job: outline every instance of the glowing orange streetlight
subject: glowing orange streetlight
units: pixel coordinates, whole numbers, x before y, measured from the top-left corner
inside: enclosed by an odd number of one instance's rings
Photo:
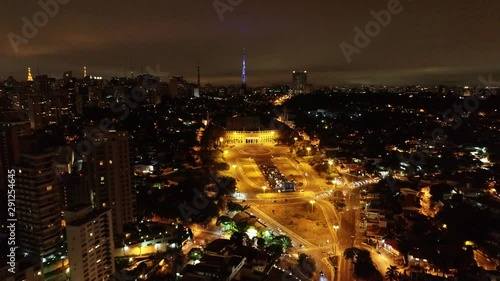
[[[309,201],[309,202],[311,205],[311,212],[314,212],[314,204],[317,202],[314,200],[315,199]]]

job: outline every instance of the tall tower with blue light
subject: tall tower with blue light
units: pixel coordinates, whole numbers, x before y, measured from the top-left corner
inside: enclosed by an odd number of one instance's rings
[[[246,66],[246,56],[245,49],[243,49],[242,66],[242,88],[245,92],[246,91],[247,85]]]

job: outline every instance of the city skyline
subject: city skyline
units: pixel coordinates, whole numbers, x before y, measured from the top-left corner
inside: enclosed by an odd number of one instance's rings
[[[390,23],[384,27],[359,54],[353,54],[351,64],[347,62],[339,46],[343,41],[352,45],[358,27],[364,30],[365,25],[374,20],[372,13],[386,9],[389,1],[368,5],[359,1],[343,4],[315,1],[305,4],[276,1],[265,5],[244,1],[227,11],[220,17],[212,2],[194,5],[190,3],[153,3],[148,6],[138,7],[132,2],[124,2],[120,7],[107,3],[99,3],[102,8],[97,12],[91,2],[81,3],[67,1],[26,44],[20,44],[16,54],[7,35],[1,48],[3,68],[0,73],[3,80],[11,75],[18,79],[25,79],[27,66],[31,66],[34,76],[38,73],[54,76],[69,69],[81,71],[84,64],[92,74],[104,77],[121,76],[134,65],[137,74],[139,67],[161,65],[162,69],[176,75],[183,75],[189,81],[197,81],[197,59],[201,60],[201,84],[238,84],[241,78],[241,49],[246,48],[247,57],[248,85],[253,86],[278,83],[290,83],[289,73],[294,70],[309,70],[311,83],[315,85],[348,84],[383,84],[387,85],[420,84],[424,85],[445,84],[462,85],[474,83],[479,75],[500,74],[500,69],[494,62],[500,58],[496,51],[500,43],[498,36],[494,36],[495,19],[490,12],[500,5],[486,0],[476,4],[442,1],[429,10],[425,3],[401,1],[401,12],[392,15]],[[22,34],[23,16],[30,20],[42,8],[36,3],[20,6],[12,2],[4,2],[1,9],[10,11],[5,18],[5,23],[0,29],[3,34]]]
[[[0,2],[4,14],[0,32],[4,39],[0,45],[0,198],[0,281],[194,281],[271,281],[282,280],[313,281],[473,281],[498,280],[500,273],[500,67],[498,16],[494,15],[500,3],[492,0],[441,0],[436,3],[408,0],[365,1],[261,1],[235,0],[185,1],[106,1],[38,0],[27,3],[10,0]]]

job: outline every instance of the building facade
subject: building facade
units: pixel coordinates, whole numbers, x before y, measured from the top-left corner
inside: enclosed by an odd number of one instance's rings
[[[68,250],[69,264],[71,280],[78,281],[107,281],[115,270],[113,252],[113,234],[111,218],[111,211],[107,209],[94,210],[89,206],[81,206],[65,212],[67,241],[68,241]]]
[[[64,244],[61,211],[62,210],[60,193],[53,169],[54,153],[42,151],[38,146],[38,140],[33,138],[20,140],[20,147],[19,162],[14,168],[16,171],[16,211],[18,227],[18,242],[22,252],[40,258],[44,261],[56,260],[61,254],[61,246]]]
[[[94,208],[110,208],[112,215],[113,231],[115,235],[121,235],[123,232],[123,225],[127,223],[132,223],[136,221],[136,194],[132,184],[131,176],[133,171],[130,164],[130,158],[129,137],[128,132],[111,130],[107,132],[102,131],[97,128],[88,128],[84,131],[86,140],[91,140],[93,144],[91,153],[88,160],[89,164],[89,183]]]
[[[19,138],[30,135],[31,131],[30,123],[26,118],[22,118],[19,111],[9,111],[3,113],[2,120],[0,123],[0,177],[1,182],[0,185],[0,191],[7,186],[5,186],[6,180],[6,171],[15,165],[19,152]]]
[[[257,117],[230,117],[226,119],[224,143],[227,145],[250,144],[276,144],[279,136],[279,131],[274,121],[272,119],[268,126],[264,126],[261,119]]]
[[[248,144],[277,144],[278,132],[277,130],[263,130],[261,131],[226,131],[225,138],[224,138],[227,145]]]

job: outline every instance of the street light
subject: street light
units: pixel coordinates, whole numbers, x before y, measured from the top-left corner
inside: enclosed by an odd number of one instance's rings
[[[266,186],[262,186],[263,193],[265,193],[267,187]]]
[[[339,229],[339,225],[335,225],[333,226],[334,230],[338,231],[337,230]]]
[[[310,155],[311,147],[307,147],[306,149],[308,153],[308,155]]]
[[[334,165],[334,161],[331,159],[328,160],[329,169],[327,170],[329,170],[329,174],[333,173],[332,172],[331,168],[332,170],[332,167],[333,163]]]
[[[314,200],[315,199],[309,201],[309,202],[311,205],[311,212],[314,212],[314,204],[317,202]]]

